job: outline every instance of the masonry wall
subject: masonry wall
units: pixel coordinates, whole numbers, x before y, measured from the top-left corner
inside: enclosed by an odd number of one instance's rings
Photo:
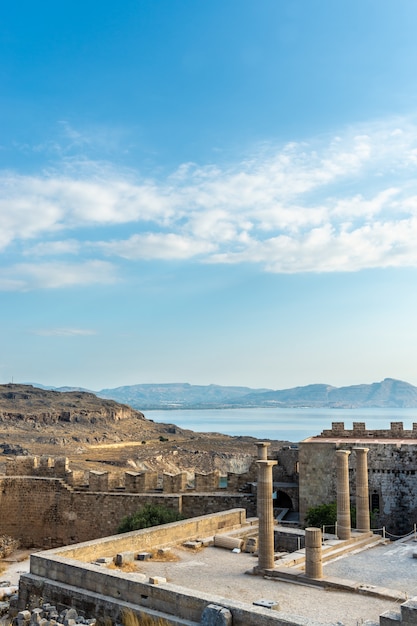
[[[146,576],[135,575],[106,569],[90,562],[97,557],[123,552],[127,549],[135,551],[183,541],[188,538],[204,537],[223,532],[246,527],[245,510],[235,510],[144,530],[61,549],[31,555],[30,573],[21,575],[19,587],[19,608],[38,606],[46,600],[57,605],[72,606],[80,611],[103,619],[110,618],[115,622],[121,622],[124,610],[129,609],[136,613],[151,611],[161,611],[169,617],[176,616],[190,624],[200,624],[203,611],[211,603],[228,609],[232,613],[233,626],[266,626],[305,625],[305,619],[224,598],[178,586],[171,582],[154,585],[146,581]],[[314,626],[314,621],[308,621]]]
[[[300,443],[299,459],[300,467],[300,518],[302,522],[309,507],[336,501],[336,448],[352,450],[349,460],[349,474],[351,503],[355,506],[356,488],[356,457],[353,448],[365,446],[369,448],[368,459],[368,472],[370,503],[370,508],[375,510],[372,516],[372,524],[374,528],[385,526],[388,532],[394,535],[402,535],[412,531],[414,523],[417,523],[417,441],[390,441],[386,439],[379,441],[366,441],[342,439],[338,441],[324,441],[317,438]]]
[[[336,500],[336,457],[335,452],[337,446],[335,442],[325,442],[315,441],[313,442],[301,442],[299,449],[299,503],[300,521],[303,523],[306,514],[309,508],[322,504],[326,504]]]
[[[183,513],[184,517],[189,517],[222,511],[237,507],[245,507],[250,515],[254,514],[254,497],[247,494],[220,493],[216,494],[173,494],[76,491],[59,479],[32,477],[8,477],[0,477],[0,534],[6,534],[19,539],[24,547],[48,548],[76,543],[115,534],[122,518],[133,513],[146,503],[162,504]]]

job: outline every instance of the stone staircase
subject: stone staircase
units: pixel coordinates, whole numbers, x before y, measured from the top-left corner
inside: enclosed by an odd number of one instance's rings
[[[340,540],[336,538],[326,540],[322,547],[322,559],[323,563],[333,560],[350,552],[355,552],[367,549],[386,541],[381,536],[373,534],[372,532],[364,533],[353,532],[351,538],[347,540]],[[304,548],[292,553],[280,556],[276,562],[276,566],[280,567],[289,567],[304,571],[305,565],[305,550]]]
[[[381,626],[402,626],[409,626],[417,623],[417,598],[413,598],[400,605],[399,612],[389,610],[381,614],[379,622]]]

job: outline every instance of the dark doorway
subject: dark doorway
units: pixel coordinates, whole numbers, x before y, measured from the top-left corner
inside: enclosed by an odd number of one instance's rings
[[[279,508],[292,510],[293,508],[292,501],[290,497],[286,493],[282,491],[278,491],[277,493],[277,497],[274,501],[274,507]]]

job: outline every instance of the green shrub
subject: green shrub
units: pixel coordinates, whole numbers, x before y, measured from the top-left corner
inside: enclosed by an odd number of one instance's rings
[[[334,526],[337,519],[337,502],[333,502],[328,504],[322,504],[308,509],[305,519],[305,524],[306,526],[322,528],[324,526]],[[356,508],[351,506],[351,524],[354,529],[356,526]]]
[[[132,531],[177,521],[184,519],[184,518],[179,512],[161,505],[146,504],[131,515],[123,518],[118,528],[118,533],[120,533]]]

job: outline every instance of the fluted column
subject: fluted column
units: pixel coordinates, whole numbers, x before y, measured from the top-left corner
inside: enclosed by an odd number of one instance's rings
[[[273,460],[258,460],[257,505],[259,522],[258,537],[258,567],[261,570],[274,568],[274,524],[272,494],[273,483],[272,476],[272,468],[277,462]]]
[[[322,533],[320,528],[311,527],[305,529],[305,573],[308,578],[322,578],[323,574],[322,565]]]
[[[271,444],[268,442],[256,442],[257,450],[257,459],[260,460],[267,460],[268,456],[268,448]],[[259,499],[257,502],[257,515],[259,519]]]
[[[256,445],[258,449],[258,457],[257,455],[258,460],[267,460],[268,446],[270,446],[270,442],[256,442],[255,446]]]
[[[337,464],[337,535],[339,539],[350,539],[351,535],[350,495],[349,486],[349,481],[348,458],[351,452],[347,450],[336,450]]]
[[[368,484],[368,470],[367,455],[370,448],[355,448],[356,458],[356,526],[358,531],[363,532],[368,532],[370,528],[369,491]]]

